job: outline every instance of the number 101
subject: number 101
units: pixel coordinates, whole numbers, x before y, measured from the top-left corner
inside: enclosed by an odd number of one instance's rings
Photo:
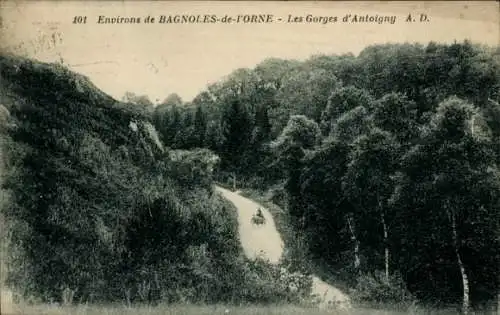
[[[73,22],[73,24],[85,24],[87,20],[87,17],[85,16],[75,16]]]

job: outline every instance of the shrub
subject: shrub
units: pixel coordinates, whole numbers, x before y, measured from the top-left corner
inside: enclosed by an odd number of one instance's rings
[[[357,279],[357,283],[350,296],[355,303],[366,305],[373,307],[390,304],[400,309],[406,309],[412,304],[414,300],[412,295],[407,289],[403,280],[399,274],[390,275],[389,281],[386,281],[384,272],[377,271],[372,274],[366,274],[360,275]]]
[[[303,304],[310,302],[312,283],[312,277],[296,272],[290,272],[283,264],[272,264],[260,257],[255,260],[246,260],[243,270],[246,282],[243,286],[243,292],[244,300],[255,303],[272,304],[288,303]]]

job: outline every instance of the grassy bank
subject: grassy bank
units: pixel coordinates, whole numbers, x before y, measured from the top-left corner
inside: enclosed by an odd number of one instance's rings
[[[368,309],[354,309],[347,311],[339,311],[323,309],[304,308],[293,306],[239,306],[213,305],[209,306],[197,305],[161,305],[156,307],[140,306],[130,308],[123,306],[61,306],[40,305],[38,306],[20,306],[18,310],[15,314],[20,314],[33,315],[37,314],[52,315],[60,315],[64,314],[71,315],[116,315],[120,314],[133,315],[182,315],[225,314],[248,315],[322,315],[330,314],[347,315],[399,315],[406,314],[447,315],[457,314],[453,311],[443,311],[418,309],[414,309],[407,312],[388,311]]]

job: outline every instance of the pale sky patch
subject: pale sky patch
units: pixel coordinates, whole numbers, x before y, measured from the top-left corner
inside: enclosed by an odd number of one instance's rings
[[[0,4],[3,27],[0,34],[0,49],[15,50],[42,61],[56,62],[61,58],[73,70],[88,76],[100,88],[119,100],[126,91],[148,95],[152,101],[162,100],[171,93],[176,92],[185,100],[190,100],[210,83],[240,67],[252,67],[268,57],[303,60],[314,54],[338,54],[350,52],[356,54],[369,45],[388,42],[452,42],[466,39],[494,46],[499,44],[499,24],[498,3],[490,2],[323,2],[189,2],[163,1],[156,2],[140,1],[101,2],[79,1],[21,2],[7,1]],[[171,14],[215,14],[219,16],[243,14],[271,14],[286,20],[289,14],[300,16],[311,14],[318,16],[337,16],[340,20],[345,14],[396,15],[398,21],[394,24],[345,24],[339,22],[327,25],[302,23],[244,24],[96,24],[99,15],[143,18],[148,15],[157,17]],[[426,13],[432,20],[428,23],[404,23],[410,12],[418,20],[420,13]],[[73,16],[87,16],[87,24],[72,24]],[[25,46],[15,48],[20,42]],[[57,34],[55,40],[50,36]]]

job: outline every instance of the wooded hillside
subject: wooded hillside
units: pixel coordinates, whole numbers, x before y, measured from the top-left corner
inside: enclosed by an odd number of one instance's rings
[[[328,270],[349,283],[363,299],[386,300],[399,299],[391,288],[401,285],[422,301],[441,304],[456,303],[479,305],[495,299],[500,287],[500,186],[498,165],[500,158],[500,52],[498,48],[483,47],[467,42],[450,44],[387,44],[368,47],[358,55],[314,56],[304,61],[267,59],[252,69],[238,69],[200,93],[192,102],[184,103],[174,94],[154,110],[153,121],[166,145],[186,149],[198,147],[210,148],[222,157],[217,179],[229,182],[235,175],[238,187],[272,188],[277,192],[276,199],[286,209],[297,232],[307,236],[310,255],[327,263]],[[366,290],[377,293],[364,296]]]
[[[131,103],[118,102],[98,89],[85,77],[72,72],[60,65],[43,63],[11,56],[0,56],[0,112],[2,148],[2,198],[2,221],[8,229],[9,249],[2,252],[2,259],[8,257],[8,274],[7,285],[26,299],[62,302],[92,302],[115,301],[128,303],[187,302],[213,303],[218,302],[238,303],[255,301],[260,303],[296,299],[305,292],[287,292],[285,286],[279,288],[279,272],[263,262],[250,262],[243,256],[237,233],[236,213],[232,205],[214,193],[212,175],[219,158],[209,150],[172,150],[161,143],[145,108]]]

